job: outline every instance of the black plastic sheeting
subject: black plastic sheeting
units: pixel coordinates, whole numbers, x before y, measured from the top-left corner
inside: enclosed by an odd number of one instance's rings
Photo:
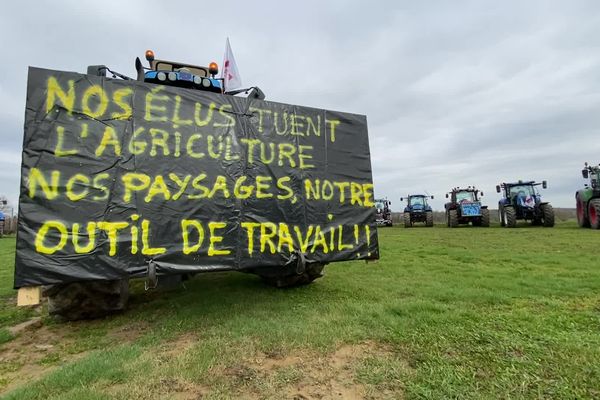
[[[290,273],[302,253],[308,263],[379,258],[374,212],[371,168],[366,116],[148,84],[30,67],[28,81],[16,260],[15,287],[87,280],[145,276],[152,261],[158,274],[167,274],[227,270],[281,275]]]

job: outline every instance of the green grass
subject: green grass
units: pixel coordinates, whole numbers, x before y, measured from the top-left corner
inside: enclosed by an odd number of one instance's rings
[[[563,223],[552,229],[522,226],[516,229],[490,228],[392,228],[379,230],[382,259],[377,263],[350,262],[328,265],[325,277],[308,286],[280,291],[263,285],[255,276],[236,273],[202,274],[186,284],[186,288],[168,293],[146,292],[136,283],[128,312],[102,320],[62,324],[44,318],[46,329],[61,335],[54,351],[37,363],[54,367],[44,375],[23,384],[5,397],[11,399],[181,398],[182,393],[200,392],[207,398],[281,398],[285,390],[302,384],[311,373],[310,363],[330,357],[340,346],[366,344],[380,349],[350,358],[347,365],[354,384],[362,386],[365,396],[381,398],[598,398],[600,393],[600,259],[597,251],[600,232],[576,228],[575,223]],[[0,344],[0,351],[22,339],[5,335],[2,330],[31,316],[33,311],[15,310],[12,278],[14,239],[1,239],[0,244]],[[264,355],[303,356],[305,362],[265,371],[254,361]],[[113,332],[131,329],[139,334],[127,342]]]
[[[9,326],[25,321],[34,314],[33,310],[13,307],[16,302],[16,292],[13,288],[14,279],[15,241],[14,237],[6,236],[0,239],[0,343],[7,341],[10,337],[9,333],[3,328]]]

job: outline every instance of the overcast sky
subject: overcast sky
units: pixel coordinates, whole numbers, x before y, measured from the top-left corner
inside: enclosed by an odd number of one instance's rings
[[[18,199],[27,66],[84,72],[89,64],[104,64],[120,72],[135,76],[133,60],[152,48],[159,58],[202,64],[222,60],[225,40],[229,37],[244,84],[261,86],[269,100],[362,114],[368,117],[375,195],[392,199],[395,211],[400,208],[399,196],[426,191],[437,196],[433,208],[443,208],[445,191],[456,185],[478,185],[486,194],[483,200],[495,208],[499,197],[494,188],[498,182],[522,179],[547,180],[549,188],[541,194],[556,207],[574,207],[574,192],[585,183],[580,174],[584,161],[600,163],[600,1],[355,1],[284,2],[280,1],[198,2],[146,1],[57,1],[5,2],[0,13],[0,141],[0,191],[15,205]]]

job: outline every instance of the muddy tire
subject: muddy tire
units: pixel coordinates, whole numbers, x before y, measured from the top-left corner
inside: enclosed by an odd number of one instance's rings
[[[299,274],[294,274],[283,276],[267,276],[261,275],[261,279],[268,285],[278,288],[286,288],[306,285],[311,283],[316,279],[323,276],[323,272],[324,264],[318,263],[312,263],[307,265],[303,273]]]
[[[452,209],[454,210],[448,210],[448,223],[449,227],[453,228],[458,227],[458,217],[457,210]]]
[[[589,201],[588,208],[588,214],[590,226],[593,229],[600,229],[600,199],[593,199]]]
[[[507,228],[512,228],[516,227],[517,220],[516,219],[516,215],[514,207],[510,206],[505,206],[503,211],[504,219],[503,217],[504,226],[509,227]]]
[[[489,209],[486,208],[481,210],[482,215],[479,226],[485,227],[489,227],[490,225],[490,216]]]
[[[411,222],[410,213],[406,212],[403,214],[404,226],[405,228],[409,228],[412,226]]]
[[[587,215],[586,214],[586,207],[584,203],[580,200],[579,196],[576,197],[577,215],[577,220],[579,227],[590,227],[590,221]]]
[[[540,205],[543,216],[543,226],[546,227],[553,227],[555,224],[555,217],[554,213],[553,208],[550,204],[544,204]]]
[[[65,284],[50,285],[44,287],[43,294],[48,297],[48,311],[50,315],[56,316],[64,320],[74,320],[98,318],[121,311],[125,308],[128,300],[129,292],[128,279],[121,280],[77,282]]]
[[[429,227],[433,227],[433,215],[432,211],[427,211],[426,214],[426,226]]]

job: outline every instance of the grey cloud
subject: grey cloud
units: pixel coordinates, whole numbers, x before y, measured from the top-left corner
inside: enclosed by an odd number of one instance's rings
[[[579,174],[584,161],[599,162],[600,81],[597,72],[600,68],[600,5],[595,1],[548,2],[437,1],[419,2],[380,1],[367,3],[358,1],[304,2],[293,5],[276,1],[222,2],[212,7],[191,3],[182,8],[163,1],[103,2],[69,1],[7,3],[0,18],[0,33],[4,38],[1,50],[6,57],[0,65],[0,139],[4,145],[0,154],[4,192],[15,204],[18,194],[19,158],[5,155],[20,154],[27,65],[84,72],[87,65],[103,63],[122,73],[134,75],[133,60],[150,47],[161,57],[198,63],[221,62],[225,39],[229,35],[244,83],[260,85],[271,100],[365,114],[368,118],[376,195],[397,199],[409,192],[426,190],[439,196],[433,203],[438,209],[443,203],[442,196],[451,186],[475,184],[485,189],[489,203],[497,200],[493,186],[502,180],[522,179],[547,179],[551,185],[544,195],[557,206],[573,207],[573,192],[584,183]]]

